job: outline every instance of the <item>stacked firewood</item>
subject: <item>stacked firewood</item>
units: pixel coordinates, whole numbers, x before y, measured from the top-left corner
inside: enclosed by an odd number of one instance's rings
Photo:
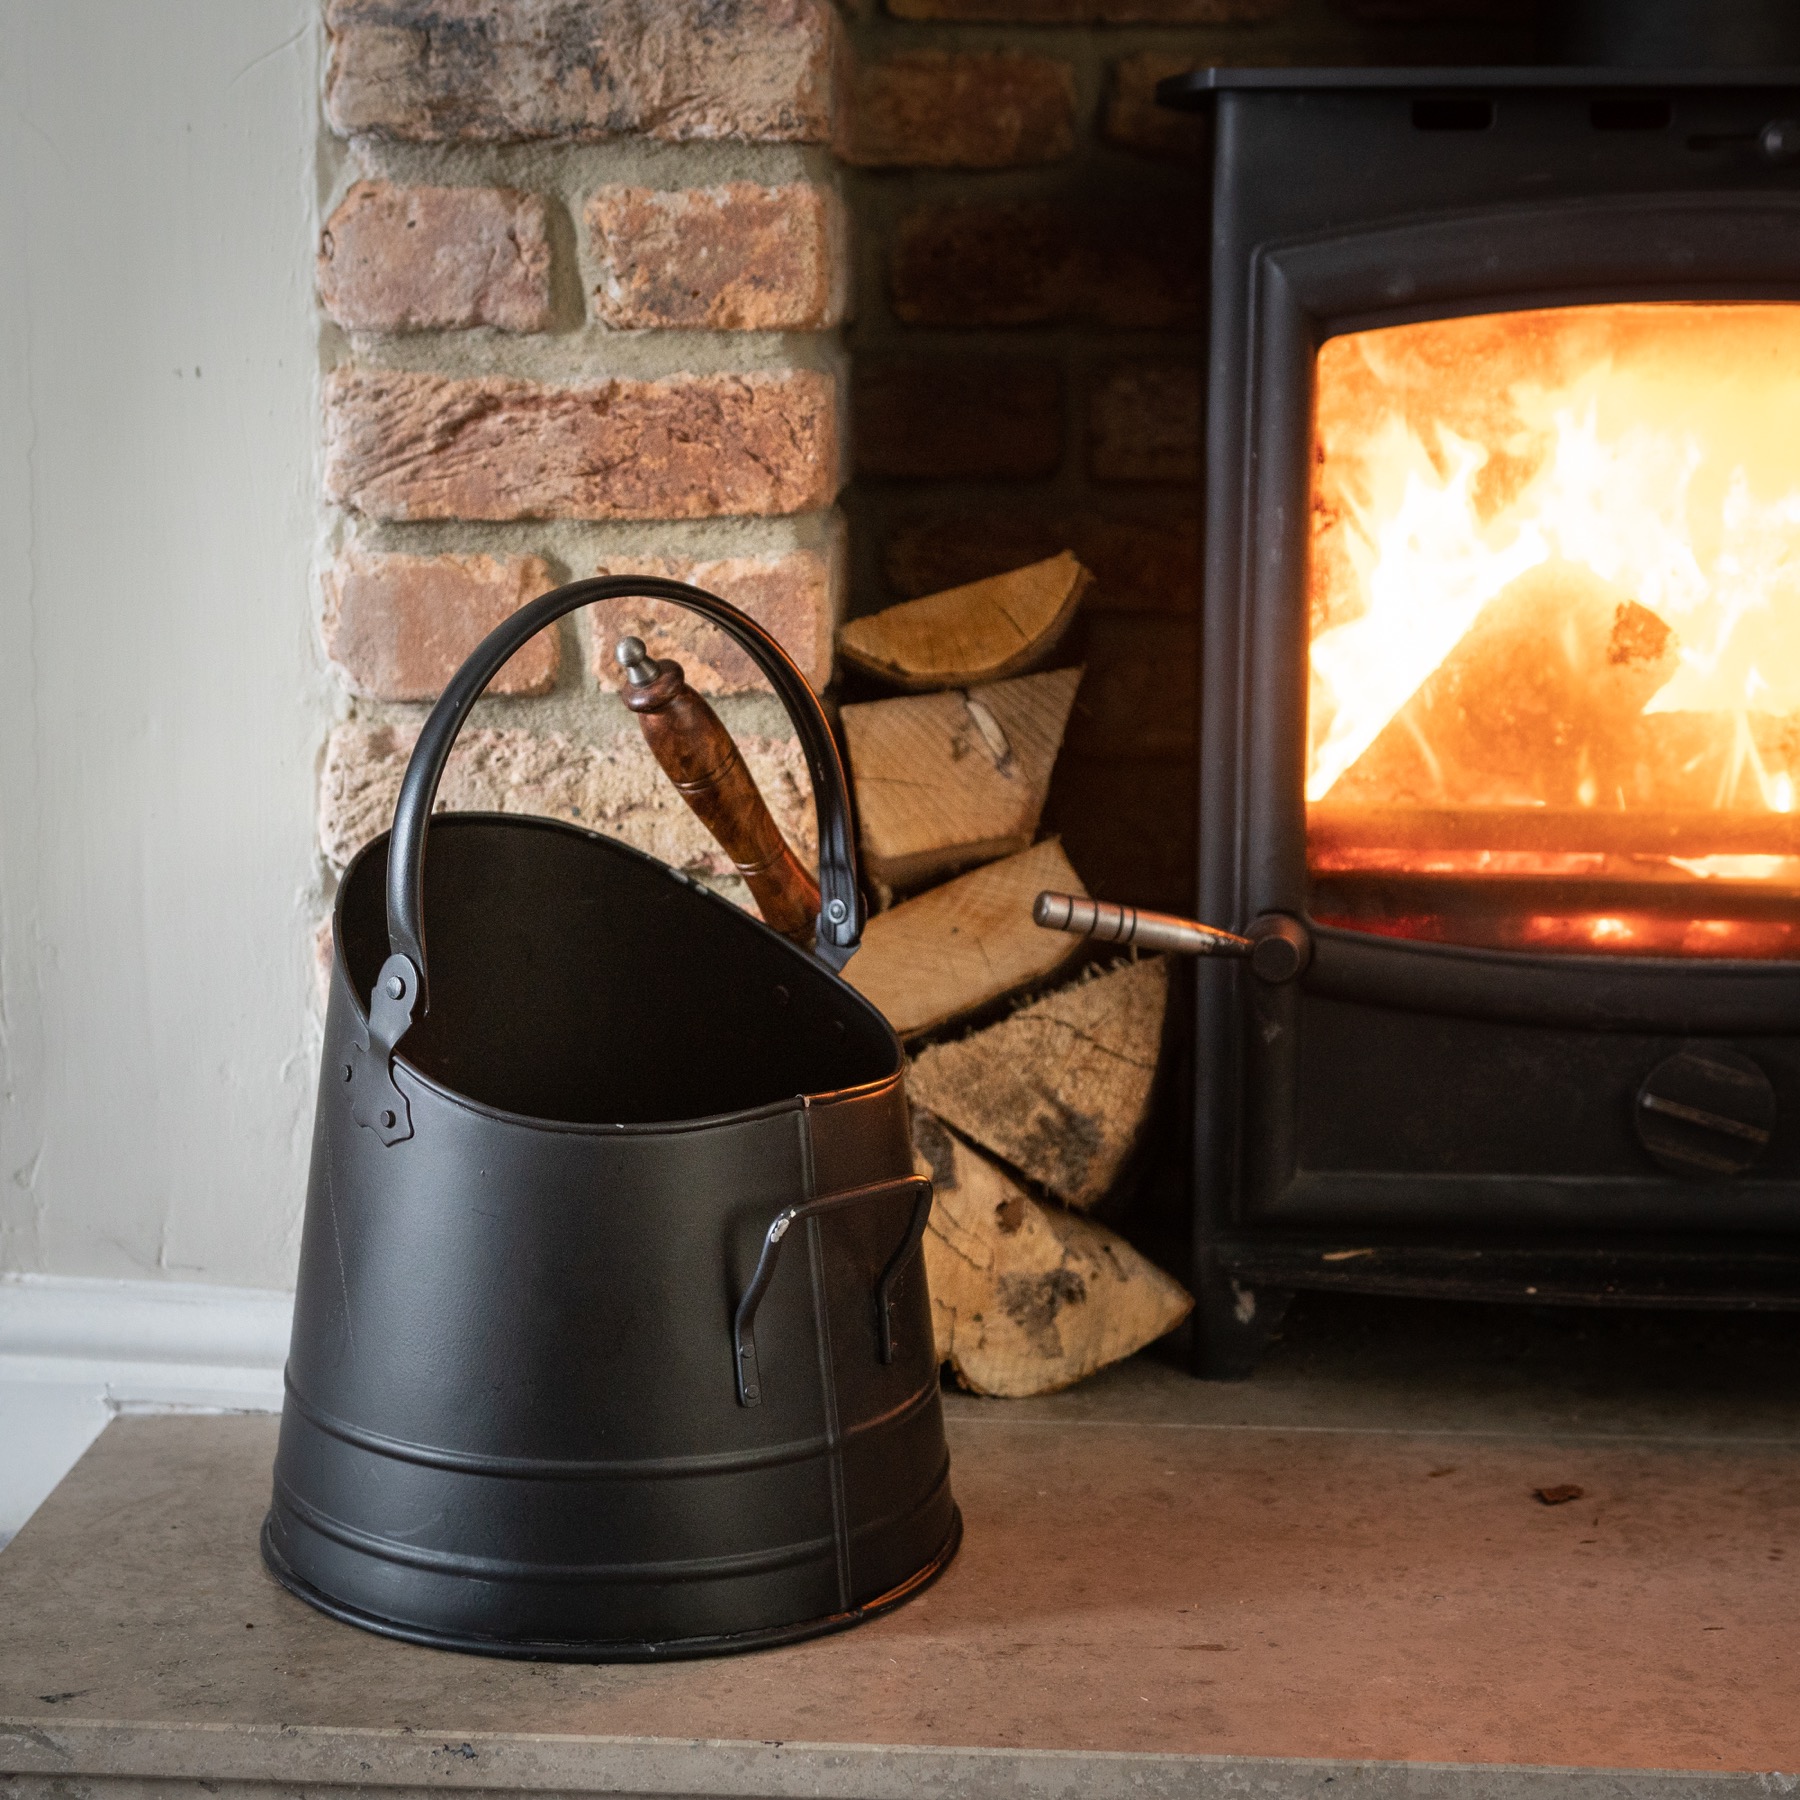
[[[1085,891],[1056,839],[1037,840],[1039,822],[1082,669],[1046,669],[1092,578],[1067,554],[851,622],[839,636],[842,662],[899,694],[844,706],[840,717],[856,793],[863,864],[880,906],[844,975],[884,1012],[908,1047],[916,1163],[937,1193],[924,1245],[939,1355],[969,1389],[1014,1397],[1062,1389],[1172,1330],[1193,1304],[1178,1284],[1089,1215],[1126,1172],[1149,1118],[1165,1018],[1168,971],[1161,959],[1079,967],[1081,941],[1034,926],[1030,908],[1040,890]]]

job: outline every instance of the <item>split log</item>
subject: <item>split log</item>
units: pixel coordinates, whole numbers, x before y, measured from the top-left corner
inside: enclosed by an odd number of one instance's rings
[[[928,1114],[914,1114],[915,1167],[934,1181],[934,1203],[923,1245],[937,1353],[965,1387],[986,1395],[1021,1397],[1059,1391],[1168,1333],[1188,1314],[1194,1302],[1177,1283],[1123,1240],[1091,1220],[1039,1205],[1014,1184],[999,1167],[960,1141]]]
[[[1025,673],[1050,654],[1067,629],[1093,578],[1069,551],[1048,560],[904,603],[846,624],[838,635],[839,654],[846,663],[909,693],[965,687]]]
[[[872,880],[892,888],[910,888],[1030,847],[1041,814],[1053,768],[1082,672],[1077,668],[1042,673],[972,689],[847,705],[840,714],[855,786],[865,867]]]
[[[1031,909],[1038,891],[1073,883],[1068,892],[1085,893],[1057,840],[1050,839],[1020,854],[986,866],[930,890],[869,920],[861,947],[844,970],[844,978],[875,1004],[902,1037],[911,1037],[947,1023],[1020,988],[1047,979],[1082,950],[1081,940],[1035,926]]]
[[[1168,960],[1160,958],[1121,966],[1049,994],[983,1031],[923,1051],[908,1072],[911,1099],[1069,1205],[1087,1208],[1107,1194],[1139,1141],[1149,1113],[1166,1011]]]

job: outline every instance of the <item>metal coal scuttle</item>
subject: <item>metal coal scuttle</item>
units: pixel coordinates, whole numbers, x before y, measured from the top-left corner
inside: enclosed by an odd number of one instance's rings
[[[769,635],[737,609],[682,583],[623,577],[577,582],[529,604],[479,646],[432,711],[408,766],[391,833],[363,850],[343,878],[286,1397],[263,1551],[271,1571],[297,1595],[342,1620],[420,1643],[508,1656],[593,1661],[695,1656],[786,1641],[850,1625],[916,1593],[958,1545],[920,1240],[931,1191],[913,1172],[899,1044],[883,1017],[835,974],[857,945],[863,917],[843,768],[808,682]],[[537,818],[430,812],[451,744],[485,684],[531,635],[582,604],[629,596],[676,600],[724,628],[756,659],[797,724],[814,786],[821,849],[816,954],[654,860],[589,831]]]

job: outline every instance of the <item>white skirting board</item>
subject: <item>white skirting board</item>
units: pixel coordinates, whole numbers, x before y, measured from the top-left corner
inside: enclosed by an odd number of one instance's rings
[[[0,1274],[0,1546],[16,1532],[114,1415],[124,1411],[275,1411],[280,1409],[293,1299],[289,1293],[183,1283]]]

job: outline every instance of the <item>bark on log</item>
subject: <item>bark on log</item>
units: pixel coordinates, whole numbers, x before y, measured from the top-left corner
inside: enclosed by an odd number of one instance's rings
[[[874,1003],[904,1039],[948,1023],[1020,988],[1047,979],[1082,951],[1083,941],[1037,927],[1032,920],[1032,902],[1042,889],[1085,893],[1058,840],[1050,839],[1020,854],[970,872],[873,917],[865,928],[862,946],[843,971],[845,979]]]
[[[998,1023],[958,1041],[929,1047],[912,1063],[907,1084],[914,1104],[931,1112],[1069,1205],[1086,1209],[1101,1199],[1114,1184],[1139,1140],[1148,1117],[1166,1013],[1168,963],[1162,958],[1124,965],[1045,996]]]
[[[1090,1220],[1040,1205],[1019,1189],[999,1167],[958,1140],[929,1114],[914,1114],[915,1167],[932,1178],[936,1196],[923,1244],[937,1353],[965,1387],[986,1395],[1021,1397],[1058,1391],[1164,1335],[1184,1318],[1194,1304],[1180,1285],[1117,1236]]]
[[[1069,551],[1054,557],[996,576],[906,602],[846,624],[839,633],[838,646],[843,661],[902,690],[916,692],[967,687],[1024,673],[1046,658],[1064,634],[1093,578]]]
[[[855,786],[865,867],[871,879],[891,888],[907,889],[1030,847],[1082,670],[1067,668],[967,690],[898,698],[846,706],[841,716]]]

